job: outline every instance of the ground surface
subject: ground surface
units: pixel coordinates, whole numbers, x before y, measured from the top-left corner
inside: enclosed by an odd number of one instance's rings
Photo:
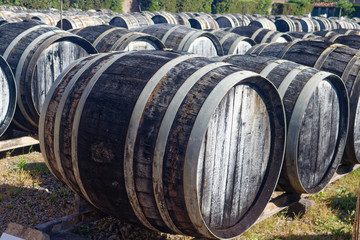
[[[0,160],[0,233],[4,231],[8,223],[14,222],[30,227],[74,213],[74,194],[63,184],[54,178],[46,166],[41,154],[37,152],[33,152],[13,157],[9,152],[7,157]],[[360,175],[360,169],[331,184],[320,193],[308,197],[316,202],[315,207],[303,216],[289,216],[283,211],[253,227],[239,239],[266,240],[276,239],[280,240],[316,240],[351,239],[352,226],[354,219],[356,200]],[[170,240],[189,240],[193,238],[174,235],[157,233],[149,231],[144,228],[132,226],[117,219],[108,217],[83,226],[73,231],[77,234],[90,239],[144,239],[153,240],[157,239]]]

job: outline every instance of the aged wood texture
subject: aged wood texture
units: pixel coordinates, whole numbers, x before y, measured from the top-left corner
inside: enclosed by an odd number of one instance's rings
[[[249,20],[244,16],[239,16],[232,14],[222,14],[222,15],[215,18],[219,26],[219,28],[225,28],[229,27],[232,28],[240,26],[246,26],[249,24]]]
[[[74,63],[60,76],[49,92],[41,115],[39,135],[42,152],[51,171],[60,179],[102,211],[122,219],[142,224],[150,229],[209,238],[230,238],[238,236],[254,223],[265,207],[276,184],[281,169],[285,137],[285,121],[282,103],[274,86],[266,79],[255,73],[243,70],[230,64],[219,62],[193,55],[186,55],[171,51],[140,51],[121,53],[109,53],[91,56]]]
[[[331,42],[336,43],[343,44],[352,48],[360,50],[360,35],[340,35],[340,34],[328,38],[327,40]]]
[[[110,20],[109,24],[116,27],[121,27],[129,29],[131,29],[153,25],[154,23],[152,19],[145,15],[139,14],[122,13],[115,16]]]
[[[220,29],[218,30],[214,30],[210,32],[215,35],[218,39],[222,45],[222,47],[224,51],[224,55],[244,55],[252,46],[256,45],[255,41],[250,38],[241,36],[237,35],[239,34],[231,33]]]
[[[185,25],[189,27],[191,27],[189,20],[188,22],[189,17],[186,16],[186,15],[178,13],[174,13],[163,11],[157,11],[155,15],[151,18],[155,24],[159,24],[164,23],[180,25]]]
[[[97,52],[89,42],[82,38],[73,34],[33,21],[29,22],[11,23],[0,26],[0,52],[9,64],[14,74],[17,85],[17,106],[14,118],[14,123],[19,127],[28,131],[37,131],[39,114],[44,96],[52,83],[60,72],[71,62],[80,57]]]
[[[35,20],[41,21],[41,22],[51,26],[56,26],[59,20],[60,20],[60,16],[55,14],[36,13],[30,15],[32,16],[31,18]]]
[[[287,42],[292,41],[292,38],[288,35],[286,33],[282,33],[261,28],[259,28],[251,26],[246,26],[242,27],[238,27],[230,29],[227,30],[240,35],[248,37],[252,39],[257,43],[261,43],[280,42]]]
[[[142,50],[160,50],[165,48],[165,45],[157,38],[151,35],[143,33],[133,32],[127,29],[123,28],[115,27],[108,25],[100,25],[98,26],[93,26],[80,29],[73,30],[72,32],[84,38],[94,45],[98,52],[123,51]]]
[[[218,29],[219,29],[219,26],[217,22],[215,19],[206,15],[201,15],[196,17],[188,19],[189,22],[192,28],[203,30],[208,29],[213,29],[211,30]]]
[[[0,136],[2,136],[12,121],[16,106],[16,97],[17,93],[15,81],[14,77],[9,65],[0,54]]]
[[[253,26],[270,30],[275,31],[277,30],[277,25],[276,27],[275,23],[268,19],[263,17],[259,18],[258,18],[255,20],[250,22],[249,26]]]
[[[318,192],[326,186],[335,172],[343,154],[346,142],[348,123],[348,100],[345,86],[339,77],[333,74],[318,71],[318,70],[288,61],[275,58],[256,56],[231,56],[227,57],[222,57],[223,61],[238,65],[246,70],[254,71],[259,73],[274,83],[283,99],[285,109],[288,128],[287,144],[284,167],[279,182],[279,187],[289,192],[310,193]]]
[[[358,50],[339,44],[335,44],[328,42],[301,41],[287,44],[282,44],[262,45],[249,50],[248,53],[280,57],[306,65],[311,66],[326,71],[334,73],[341,77],[344,82],[349,94],[350,104],[349,132],[343,160],[344,162],[359,163],[360,159],[360,150],[359,117],[359,91],[360,85],[359,81],[360,65]]]
[[[208,32],[203,31],[190,28],[185,26],[168,24],[157,24],[143,28],[135,30],[152,35],[158,38],[164,43],[167,48],[194,53],[204,56],[209,57],[216,56],[220,56],[224,55],[223,50],[221,44],[217,38],[212,34]]]
[[[100,25],[106,23],[100,18],[87,16],[81,15],[77,15],[75,16],[66,16],[66,17],[62,19],[63,23],[62,24],[62,29],[65,30],[75,29],[79,28],[83,28],[89,26]],[[56,25],[56,26],[60,28],[61,27],[61,23],[60,20],[59,20]]]
[[[292,38],[297,39],[295,38],[300,39],[311,39],[316,40],[314,39],[319,39],[322,37],[312,34],[314,33],[298,32],[288,32],[287,34],[291,36]]]
[[[284,17],[276,19],[275,23],[276,27],[276,30],[280,32],[301,32],[302,29],[297,29],[297,27],[294,21],[291,19],[287,17]]]

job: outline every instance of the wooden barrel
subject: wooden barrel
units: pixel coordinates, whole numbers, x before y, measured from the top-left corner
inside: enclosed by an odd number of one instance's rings
[[[332,30],[333,31],[316,31],[312,33],[312,34],[323,37],[330,37],[338,34]]]
[[[291,36],[294,39],[318,39],[322,37],[316,35],[312,33],[302,32],[288,32],[287,34]]]
[[[258,18],[255,20],[250,22],[249,26],[254,26],[260,28],[262,28],[270,30],[275,31],[277,30],[276,27],[275,23],[268,19],[263,17],[259,18]]]
[[[344,29],[336,29],[332,31],[339,34],[348,35],[360,35],[360,30]]]
[[[224,55],[223,50],[221,44],[217,38],[212,34],[208,32],[195,29],[180,25],[164,24],[157,24],[142,28],[135,30],[137,31],[149,34],[154,36],[161,40],[167,48],[170,48],[176,50],[194,53],[207,57],[220,56]]]
[[[329,31],[333,29],[331,22],[327,19],[327,18],[317,17],[313,19],[318,22],[320,27],[319,31]]]
[[[340,34],[327,38],[327,41],[331,42],[336,43],[342,44],[358,50],[360,49],[360,35],[345,35]]]
[[[316,27],[313,21],[309,18],[296,18],[300,23],[302,27],[302,31],[305,32],[312,32],[317,31]]]
[[[48,25],[52,26],[56,26],[59,20],[60,20],[60,16],[53,14],[35,13],[37,14],[31,14],[31,19],[37,20]]]
[[[10,67],[3,57],[0,54],[0,137],[2,136],[9,126],[13,118],[15,112],[16,104],[16,86],[14,77],[12,71]]]
[[[165,48],[165,45],[157,38],[151,35],[137,32],[133,32],[127,29],[123,28],[115,27],[108,25],[100,25],[98,26],[93,26],[75,30],[71,31],[73,33],[88,40],[96,48],[98,52],[122,51],[145,50],[161,50]]]
[[[209,31],[217,37],[222,46],[224,53],[224,55],[244,55],[252,46],[256,45],[256,42],[250,38],[238,35],[238,34],[233,33],[225,31],[221,30],[215,30]]]
[[[133,29],[146,26],[152,25],[154,24],[153,20],[148,17],[148,16],[140,14],[135,15],[135,14],[126,13],[122,13],[113,17],[110,21],[109,24],[116,27],[121,27],[129,29]]]
[[[274,189],[281,167],[285,136],[285,122],[283,109],[279,94],[270,82],[256,73],[245,71],[233,65],[214,61],[194,55],[186,55],[171,51],[138,51],[123,53],[111,53],[92,56],[73,64],[58,80],[47,99],[40,121],[39,137],[41,144],[41,150],[51,171],[99,209],[113,216],[129,221],[140,223],[152,230],[209,238],[235,238],[252,225],[263,211]],[[132,71],[141,67],[141,71]]]
[[[223,14],[215,18],[215,20],[218,24],[220,29],[221,28],[225,28],[229,27],[232,28],[240,26],[247,26],[249,23],[244,22],[247,20],[239,18],[235,15],[231,14]]]
[[[37,131],[39,113],[42,107],[46,94],[50,87],[62,70],[74,60],[92,53],[96,53],[95,48],[87,41],[80,37],[60,29],[39,23],[31,20],[30,22],[10,23],[0,26],[0,53],[9,64],[14,74],[17,85],[17,108],[14,117],[14,123],[19,127],[28,131]]]
[[[156,24],[160,24],[164,23],[182,25],[191,26],[188,20],[188,18],[181,14],[178,14],[165,11],[158,11],[152,18],[153,22]]]
[[[285,17],[281,18],[276,19],[275,24],[276,26],[276,30],[280,32],[293,32],[297,31],[297,28],[294,21],[292,19]]]
[[[350,106],[349,131],[345,151],[343,158],[343,162],[347,162],[352,164],[356,163],[360,163],[360,132],[357,127],[360,126],[359,118],[360,110],[359,98],[360,88],[360,58],[357,50],[341,44],[334,44],[330,42],[312,41],[294,41],[294,42],[286,44],[277,43],[269,45],[269,44],[258,45],[249,50],[248,54],[267,56],[272,56],[285,59],[316,68],[318,69],[336,74],[342,78],[349,94]]]
[[[203,30],[208,29],[219,29],[219,26],[217,22],[213,18],[206,15],[202,15],[192,18],[188,19],[189,22],[192,28]]]
[[[283,101],[285,109],[287,122],[287,139],[285,159],[282,172],[279,181],[279,188],[288,192],[309,193],[315,193],[321,190],[327,185],[334,174],[339,164],[343,154],[346,142],[349,113],[348,100],[346,88],[340,77],[334,74],[317,70],[316,69],[285,60],[279,60],[278,58],[257,56],[225,56],[219,58],[223,61],[240,66],[243,70],[255,71],[270,80],[278,89]]]
[[[269,30],[267,29],[259,28],[251,26],[245,26],[241,27],[237,27],[228,30],[239,35],[248,37],[252,39],[257,43],[261,43],[278,42],[288,42],[292,41],[292,37],[287,34]]]
[[[89,26],[101,25],[105,23],[101,18],[91,17],[80,15],[77,15],[73,16],[66,16],[66,17],[62,19],[62,25],[61,23],[61,19],[57,22],[56,26],[63,29],[66,30],[82,28]]]

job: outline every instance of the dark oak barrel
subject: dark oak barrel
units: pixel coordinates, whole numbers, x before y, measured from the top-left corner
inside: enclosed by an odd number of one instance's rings
[[[360,35],[343,35],[340,34],[327,38],[327,41],[331,42],[336,43],[342,44],[355,49],[360,49]]]
[[[334,174],[342,158],[346,142],[349,113],[348,100],[346,88],[340,77],[334,74],[317,70],[316,69],[278,58],[246,55],[248,56],[230,56],[218,57],[223,61],[240,66],[243,70],[255,71],[270,80],[278,89],[284,104],[287,122],[287,139],[285,161],[279,181],[279,188],[289,192],[310,193],[315,193],[321,190],[327,185]]]
[[[349,131],[345,151],[343,158],[343,162],[347,162],[352,164],[356,163],[360,163],[360,107],[359,101],[360,85],[360,58],[357,50],[341,44],[334,44],[330,42],[312,41],[295,41],[287,44],[275,43],[270,45],[266,44],[258,45],[249,50],[247,54],[250,54],[266,56],[272,56],[289,60],[321,70],[333,73],[341,77],[344,82],[348,92],[349,93],[350,105]]]
[[[207,57],[220,56],[224,55],[223,50],[221,44],[217,38],[212,34],[208,32],[187,27],[186,26],[169,24],[157,24],[142,28],[135,30],[137,31],[149,34],[154,36],[159,39],[164,43],[166,47],[176,50],[194,53]]]
[[[0,54],[0,137],[2,136],[9,126],[13,118],[15,112],[16,106],[16,97],[17,93],[15,81],[12,71],[10,67],[3,57]]]
[[[190,27],[190,22],[187,20],[190,19],[182,14],[174,13],[173,13],[165,11],[157,11],[155,14],[151,19],[153,20],[154,24],[160,24],[164,23],[180,25],[185,25]]]
[[[328,31],[330,30],[324,30],[322,31],[316,31],[312,33],[312,34],[323,37],[329,37],[334,36],[339,34],[334,31],[335,30]]]
[[[275,31],[277,30],[276,27],[275,23],[268,19],[264,17],[260,17],[262,18],[258,18],[255,20],[250,22],[249,26],[253,26],[270,30]]]
[[[304,17],[302,18],[296,18],[300,23],[302,27],[302,31],[305,32],[312,32],[320,30],[318,28],[317,30],[315,23],[309,18]]]
[[[208,29],[219,29],[219,26],[217,22],[215,19],[206,15],[201,15],[196,17],[188,19],[189,22],[192,28],[203,30]]]
[[[111,25],[117,27],[121,27],[129,29],[133,29],[146,26],[152,25],[155,23],[147,15],[139,14],[122,13],[115,16],[110,20],[109,25]]]
[[[65,30],[75,29],[82,28],[89,26],[101,25],[105,23],[101,18],[86,16],[80,15],[77,15],[73,16],[66,16],[66,17],[62,19],[62,29]],[[61,28],[61,19],[57,22],[56,26],[60,28]]]
[[[36,13],[32,14],[31,15],[31,19],[37,20],[48,25],[52,26],[56,26],[58,22],[60,19],[60,15],[54,14],[53,14]]]
[[[319,23],[320,29],[318,30],[323,31],[328,31],[333,29],[334,28],[332,24],[327,18],[319,17],[314,17],[316,18],[312,18]]]
[[[256,45],[256,42],[250,38],[246,37],[219,29],[220,30],[215,30],[209,31],[217,37],[221,44],[224,51],[224,55],[244,55],[252,46]]]
[[[169,51],[139,51],[122,53],[116,52],[89,56],[74,63],[60,76],[47,97],[40,119],[39,136],[42,153],[50,169],[55,175],[99,209],[113,216],[145,226],[153,230],[209,238],[233,238],[242,233],[252,225],[263,211],[275,187],[281,168],[285,143],[285,120],[281,99],[273,84],[256,73],[245,71],[231,64],[215,61],[195,55]]]
[[[66,66],[76,59],[98,51],[86,40],[74,34],[34,21],[29,22],[11,23],[0,26],[0,53],[9,64],[14,74],[17,85],[17,108],[14,117],[14,123],[19,127],[28,131],[37,131],[39,114],[47,92],[56,78]]]
[[[225,28],[230,27],[232,28],[240,26],[245,26],[249,25],[250,21],[245,15],[240,15],[232,14],[228,13],[230,14],[221,14],[221,15],[216,17],[215,19],[217,22],[219,26],[219,28]]]
[[[285,33],[281,33],[276,31],[272,31],[267,29],[259,28],[251,26],[242,26],[244,27],[239,27],[228,29],[227,30],[237,34],[251,38],[257,43],[261,43],[278,42],[288,42],[292,41],[292,37]]]
[[[339,34],[348,35],[360,35],[360,30],[358,29],[359,30],[339,29],[334,29],[333,31]]]
[[[286,33],[292,37],[292,38],[297,39],[320,39],[321,37],[312,33],[302,32],[288,32]]]
[[[137,32],[133,32],[127,29],[123,28],[116,27],[108,25],[100,25],[77,29],[71,31],[71,32],[80,36],[91,42],[98,52],[122,51],[145,50],[161,50],[165,48],[165,45],[157,38],[151,35]]]
[[[284,17],[276,19],[275,23],[276,27],[276,30],[280,32],[295,32],[300,30],[298,29],[294,21],[290,18],[286,17]]]

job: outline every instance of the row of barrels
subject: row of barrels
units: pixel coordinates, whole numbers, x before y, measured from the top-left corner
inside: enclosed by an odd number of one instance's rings
[[[65,30],[80,28],[97,25],[105,24],[132,29],[151,25],[164,23],[190,26],[197,29],[215,29],[231,27],[232,28],[242,26],[253,26],[268,29],[273,31],[288,32],[308,32],[338,29],[359,29],[360,27],[357,22],[349,19],[343,20],[332,18],[325,18],[317,17],[311,18],[307,17],[285,16],[273,16],[273,18],[266,16],[255,16],[236,14],[229,14],[191,13],[190,12],[174,13],[163,11],[148,12],[148,11],[128,13],[115,13],[111,12],[97,11],[90,13],[75,13],[72,11],[64,11],[62,21],[60,21],[60,13],[56,11],[35,12],[29,11],[20,12],[0,11],[0,17],[14,21],[14,19],[32,18],[43,22],[52,26],[58,26]]]
[[[141,224],[151,230],[213,239],[237,237],[251,226],[261,214],[276,187],[289,192],[316,193],[326,186],[337,169],[348,141],[347,137],[351,115],[346,84],[335,74],[274,57],[243,56],[239,55],[210,58],[168,50],[159,51],[115,52],[93,55],[72,63],[60,76],[51,88],[45,102],[40,118],[39,135],[41,150],[52,173],[103,212],[136,224]]]

